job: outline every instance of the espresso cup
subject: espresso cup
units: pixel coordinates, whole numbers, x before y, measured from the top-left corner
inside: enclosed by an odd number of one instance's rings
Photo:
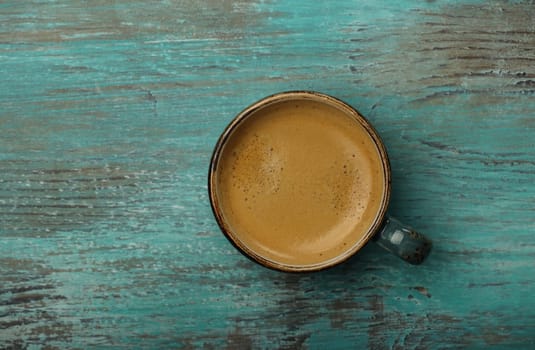
[[[420,264],[431,250],[431,243],[428,239],[386,214],[391,192],[391,170],[385,146],[371,124],[355,109],[338,99],[321,93],[308,91],[289,91],[269,96],[251,105],[236,116],[223,132],[215,146],[210,165],[208,187],[212,210],[222,231],[232,244],[246,256],[267,267],[283,271],[294,272],[316,271],[337,265],[353,256],[368,242],[372,241],[412,264]]]

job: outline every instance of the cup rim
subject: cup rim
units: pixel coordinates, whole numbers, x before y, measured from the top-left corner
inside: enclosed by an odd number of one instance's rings
[[[246,257],[266,267],[283,272],[308,272],[324,270],[344,262],[353,256],[370,241],[382,225],[385,218],[391,195],[391,168],[385,145],[376,130],[371,124],[358,110],[347,103],[339,99],[327,94],[309,90],[291,90],[277,93],[267,96],[253,103],[244,109],[234,117],[221,134],[216,143],[211,157],[208,178],[208,190],[212,212],[221,231],[234,247]],[[329,104],[341,110],[352,117],[363,126],[372,139],[378,150],[383,167],[383,174],[385,179],[384,192],[379,211],[367,233],[348,250],[333,258],[320,263],[301,265],[286,264],[271,260],[255,252],[240,241],[225,221],[217,199],[215,178],[219,158],[225,144],[239,124],[257,111],[272,104],[293,99],[308,99]]]

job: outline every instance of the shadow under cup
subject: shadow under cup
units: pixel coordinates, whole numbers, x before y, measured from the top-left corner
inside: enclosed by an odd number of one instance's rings
[[[248,107],[235,118],[220,137],[213,154],[209,177],[209,191],[212,207],[219,226],[230,241],[244,254],[265,266],[285,271],[313,271],[329,267],[344,261],[358,251],[378,230],[385,216],[390,193],[390,169],[385,148],[372,126],[354,109],[341,101],[329,96],[313,92],[287,92],[268,97]]]

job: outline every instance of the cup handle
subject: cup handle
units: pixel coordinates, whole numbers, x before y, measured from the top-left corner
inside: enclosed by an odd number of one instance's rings
[[[416,265],[421,264],[431,251],[432,244],[430,240],[423,235],[415,231],[411,228],[403,224],[399,221],[387,215],[380,230],[378,232],[373,238],[374,242],[391,253],[398,256],[407,262]]]

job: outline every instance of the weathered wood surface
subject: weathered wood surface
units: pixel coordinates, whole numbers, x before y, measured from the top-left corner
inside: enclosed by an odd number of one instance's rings
[[[307,1],[95,1],[2,1],[0,12],[0,348],[214,348],[336,349],[341,348],[401,349],[444,348],[535,348],[535,7],[529,2],[482,1],[460,2],[430,1]],[[410,266],[370,245],[348,263],[324,272],[304,275],[283,274],[257,266],[236,252],[218,230],[210,210],[206,190],[206,175],[211,151],[221,130],[241,108],[268,94],[289,89],[313,89],[340,97],[358,108],[377,127],[390,152],[393,171],[392,214],[421,230],[434,240],[435,248],[427,263],[418,267]]]

